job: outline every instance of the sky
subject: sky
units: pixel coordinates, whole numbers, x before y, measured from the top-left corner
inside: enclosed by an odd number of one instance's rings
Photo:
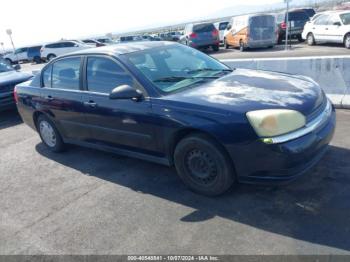
[[[240,6],[252,6],[269,4],[282,3],[284,0],[170,0],[69,0],[2,0],[0,3],[1,7],[0,26],[0,42],[4,43],[5,48],[10,48],[11,44],[5,29],[12,29],[12,35],[15,46],[20,47],[26,45],[54,41],[64,38],[69,39],[85,37],[93,35],[104,35],[107,33],[121,33],[130,30],[140,29],[174,24],[208,17],[226,8],[240,8]]]

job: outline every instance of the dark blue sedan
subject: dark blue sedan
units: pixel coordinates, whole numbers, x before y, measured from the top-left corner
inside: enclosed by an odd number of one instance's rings
[[[99,149],[175,167],[183,182],[192,190],[207,195],[218,195],[230,188],[234,182],[265,183],[288,181],[302,174],[318,162],[326,150],[335,129],[335,110],[318,85],[309,78],[263,71],[232,69],[199,51],[176,43],[160,42],[140,42],[85,50],[60,57],[50,62],[32,81],[17,85],[16,92],[18,109],[24,121],[39,133],[44,144],[54,152],[63,151],[65,144],[75,144]]]
[[[13,93],[15,85],[22,82],[26,81],[32,77],[32,75],[30,74],[25,73],[17,71],[15,69],[19,69],[19,65],[14,65],[14,67],[7,63],[4,59],[0,58],[0,112],[6,110],[14,108],[16,108]]]

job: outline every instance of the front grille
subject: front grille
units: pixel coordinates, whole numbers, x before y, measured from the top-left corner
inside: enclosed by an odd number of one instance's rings
[[[12,92],[14,89],[15,84],[11,84],[11,85],[0,86],[0,93],[5,93]]]

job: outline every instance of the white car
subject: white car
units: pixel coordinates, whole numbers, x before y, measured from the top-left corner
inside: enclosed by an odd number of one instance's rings
[[[3,57],[5,60],[11,64],[20,62],[21,61],[26,61],[28,60],[28,56],[27,51],[28,51],[28,47],[23,47],[21,48],[17,48],[15,51],[8,54]]]
[[[317,43],[343,43],[346,48],[350,49],[350,11],[339,11],[337,12],[326,13],[321,15],[314,20],[306,24],[302,34],[302,38],[307,40],[308,45],[314,45]]]
[[[58,56],[66,54],[72,52],[84,49],[91,48],[92,46],[81,42],[75,41],[61,41],[57,42],[44,45],[43,46],[40,51],[42,60],[47,61],[49,61]]]

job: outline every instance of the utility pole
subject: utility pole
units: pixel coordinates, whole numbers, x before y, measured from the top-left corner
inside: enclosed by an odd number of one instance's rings
[[[4,43],[2,42],[0,43],[2,47],[2,51],[4,55],[5,54]]]
[[[285,47],[286,52],[288,50],[288,46],[289,30],[289,24],[290,26],[289,19],[289,3],[293,0],[284,0],[284,1],[286,4],[286,30]]]
[[[17,56],[15,48],[12,38],[12,30],[11,29],[7,29],[6,32],[9,36],[10,38],[11,43],[13,48],[14,53],[16,56],[18,62],[19,62],[18,58],[18,54]]]

